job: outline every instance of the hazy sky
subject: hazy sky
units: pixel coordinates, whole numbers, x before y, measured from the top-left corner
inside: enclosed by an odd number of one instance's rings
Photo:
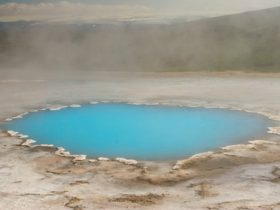
[[[0,0],[0,21],[28,20],[69,21],[82,20],[86,21],[97,20],[110,20],[125,19],[144,18],[165,17],[188,16],[212,16],[236,13],[251,10],[255,10],[278,6],[280,6],[280,0],[67,0],[63,1],[53,0]]]

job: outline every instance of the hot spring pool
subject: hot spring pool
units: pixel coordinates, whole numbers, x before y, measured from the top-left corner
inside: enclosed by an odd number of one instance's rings
[[[40,144],[53,144],[57,146],[63,147],[74,154],[85,154],[91,157],[108,157],[113,158],[118,157],[131,158],[139,160],[173,160],[228,145],[235,144],[260,137],[265,134],[270,123],[268,119],[260,115],[237,111],[233,111],[222,109],[186,108],[163,106],[135,105],[110,103],[102,103],[94,105],[85,105],[80,108],[67,108],[57,111],[43,111],[29,114],[20,119],[16,119],[5,125],[5,129],[12,130],[28,135],[31,139],[35,139]]]

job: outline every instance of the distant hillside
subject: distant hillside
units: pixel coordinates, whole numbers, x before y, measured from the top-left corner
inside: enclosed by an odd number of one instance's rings
[[[201,20],[184,23],[162,24],[120,24],[116,25],[110,24],[43,24],[32,22],[0,23],[0,67],[50,69],[115,70],[158,71],[184,71],[207,70],[215,71],[234,70],[280,71],[280,8],[273,8],[264,10]]]

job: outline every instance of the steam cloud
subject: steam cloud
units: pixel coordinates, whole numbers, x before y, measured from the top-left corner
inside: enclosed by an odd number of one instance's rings
[[[151,16],[152,12],[152,9],[144,6],[134,5],[97,5],[77,3],[62,1],[63,2],[49,3],[28,4],[20,3],[9,3],[0,5],[0,19],[3,21],[18,21],[16,20],[32,21],[90,21],[106,19],[118,19],[139,18],[144,17]]]
[[[15,71],[28,75],[55,73],[75,72],[114,71],[156,71],[237,70],[258,70],[275,71],[280,69],[280,23],[280,7],[259,11],[250,12],[222,17],[208,18],[191,22],[175,22],[171,24],[138,24],[127,22],[117,24],[107,23],[93,23],[92,20],[144,17],[155,14],[156,8],[147,6],[130,4],[124,5],[104,5],[69,2],[53,2],[32,4],[12,3],[0,4],[0,19],[15,20],[35,20],[33,21],[0,23],[0,78]],[[73,20],[89,20],[83,24],[78,24]],[[53,20],[60,23],[44,23]],[[69,25],[58,21],[69,21]],[[217,3],[222,0],[210,0]],[[237,0],[230,3],[241,2]],[[262,0],[254,0],[258,3]]]

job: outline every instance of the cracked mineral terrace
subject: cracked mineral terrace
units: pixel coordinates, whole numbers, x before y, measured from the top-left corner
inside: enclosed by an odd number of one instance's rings
[[[61,155],[61,150],[53,147],[32,145],[32,141],[26,142],[19,138],[2,131],[0,135],[0,209],[137,209],[271,209],[280,209],[280,172],[280,137],[279,132],[280,122],[276,121],[276,126],[270,129],[266,139],[257,139],[241,145],[230,145],[217,150],[195,155],[185,160],[171,161],[139,161],[134,164],[125,164],[125,160],[110,160],[101,158],[96,160]],[[280,120],[280,74],[228,73],[160,73],[138,74],[134,75],[122,73],[118,73],[111,77],[101,74],[66,80],[37,78],[33,80],[27,79],[9,78],[5,80],[0,80],[0,115],[1,123],[5,123],[5,119],[10,119],[23,113],[34,111],[44,108],[52,109],[72,105],[73,109],[84,102],[108,101],[115,102],[124,101],[137,104],[143,103],[226,108],[241,110],[263,114],[274,120]]]

